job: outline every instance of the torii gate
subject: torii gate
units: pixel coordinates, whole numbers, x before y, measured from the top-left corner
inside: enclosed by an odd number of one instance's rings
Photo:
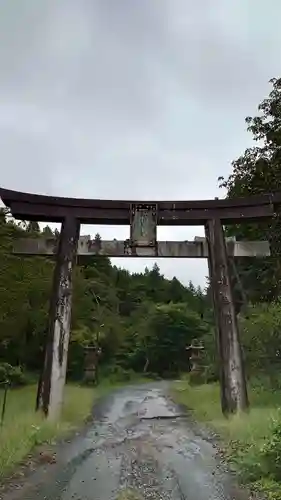
[[[234,199],[191,201],[155,201],[151,202],[98,200],[55,197],[19,192],[0,188],[0,195],[4,204],[9,207],[14,218],[21,220],[62,223],[58,245],[53,239],[26,239],[16,242],[14,253],[29,255],[56,255],[56,264],[54,273],[45,359],[42,375],[42,382],[39,387],[39,399],[40,407],[48,418],[55,419],[59,416],[63,399],[63,391],[65,383],[69,338],[70,334],[73,268],[78,257],[84,259],[93,254],[103,254],[112,257],[161,257],[208,258],[216,325],[216,333],[218,353],[220,364],[221,405],[224,414],[248,408],[248,401],[241,348],[228,269],[228,256],[266,256],[270,254],[269,242],[237,242],[232,239],[224,240],[223,225],[274,217],[281,204],[281,193]],[[129,239],[125,241],[96,241],[84,236],[79,239],[80,224],[95,224],[130,225],[131,230]],[[195,238],[194,242],[157,241],[157,225],[171,226],[204,225],[206,238]]]

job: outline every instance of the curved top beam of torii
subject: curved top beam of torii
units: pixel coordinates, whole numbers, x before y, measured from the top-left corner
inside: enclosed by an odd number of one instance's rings
[[[0,188],[0,196],[4,204],[11,209],[12,215],[16,218],[22,220],[31,220],[51,222],[60,222],[68,216],[75,217],[85,224],[103,224],[126,225],[130,224],[132,206],[155,207],[157,214],[157,224],[170,226],[195,225],[205,224],[207,220],[218,218],[225,224],[241,222],[242,219],[252,220],[260,218],[269,218],[273,217],[277,209],[281,204],[281,192],[277,193],[231,199],[198,200],[190,201],[144,201],[110,200],[85,199],[58,197],[27,193]]]

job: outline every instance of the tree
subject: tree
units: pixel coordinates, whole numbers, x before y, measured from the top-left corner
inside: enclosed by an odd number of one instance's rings
[[[257,194],[272,193],[281,190],[281,79],[271,79],[272,89],[268,96],[258,107],[259,115],[255,117],[247,117],[246,121],[248,128],[258,145],[248,149],[232,164],[233,170],[230,176],[226,179],[220,176],[221,186],[227,189],[227,197],[247,196]],[[281,217],[277,213],[273,220],[264,222],[260,221],[254,224],[234,225],[227,230],[229,235],[235,235],[237,239],[260,240],[268,239],[271,246],[271,258],[261,260],[257,259],[249,264],[249,259],[240,259],[237,263],[237,269],[241,280],[241,284],[251,302],[276,300],[281,294],[281,264],[280,260],[281,246]]]
[[[171,304],[158,304],[147,309],[147,315],[143,317],[139,324],[137,346],[135,353],[136,359],[144,366],[149,363],[149,371],[155,372],[161,376],[177,374],[181,371],[187,371],[189,366],[186,348],[194,338],[200,338],[205,332],[205,326],[196,312],[189,310],[185,304]]]
[[[273,88],[268,98],[264,99],[258,108],[260,115],[253,117],[247,117],[246,122],[248,129],[253,135],[253,139],[260,142],[258,146],[247,149],[244,154],[233,163],[233,172],[226,180],[221,176],[222,186],[226,188],[229,196],[243,196],[255,194],[270,193],[281,189],[281,172],[280,168],[281,158],[281,78],[279,79],[272,79],[270,82]]]
[[[34,221],[30,221],[27,225],[27,232],[32,233],[38,233],[36,234],[40,233],[40,228],[38,222]]]
[[[47,238],[51,238],[54,237],[54,234],[50,227],[48,225],[44,227],[42,231],[42,235]]]

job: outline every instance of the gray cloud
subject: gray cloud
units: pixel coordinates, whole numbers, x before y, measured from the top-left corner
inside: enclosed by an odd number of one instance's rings
[[[7,187],[50,194],[81,197],[159,199],[184,199],[211,198],[223,194],[218,190],[217,177],[230,171],[230,163],[251,142],[245,131],[244,116],[255,113],[259,101],[269,92],[268,81],[272,76],[279,76],[281,37],[279,26],[281,7],[279,0],[271,0],[265,4],[264,0],[198,0],[94,0],[60,0],[0,0],[0,142],[1,184]],[[186,282],[190,279],[202,284],[207,271],[206,262],[175,261],[161,261],[161,269],[169,276],[176,275]],[[160,239],[188,239],[204,232],[200,228],[160,228]],[[103,237],[126,237],[129,229],[84,227],[83,233],[99,231]],[[143,269],[145,260],[135,260],[121,263],[133,269]]]

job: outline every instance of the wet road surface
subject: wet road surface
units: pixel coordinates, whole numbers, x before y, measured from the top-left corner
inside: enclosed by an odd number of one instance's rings
[[[97,406],[94,423],[83,433],[75,437],[71,442],[58,446],[56,463],[40,466],[19,488],[2,497],[6,500],[115,500],[123,499],[136,500],[148,499],[157,500],[224,500],[243,499],[232,483],[232,478],[223,470],[216,457],[216,451],[213,445],[196,431],[187,418],[171,401],[167,395],[167,383],[156,383],[139,386],[134,386],[118,391]]]

